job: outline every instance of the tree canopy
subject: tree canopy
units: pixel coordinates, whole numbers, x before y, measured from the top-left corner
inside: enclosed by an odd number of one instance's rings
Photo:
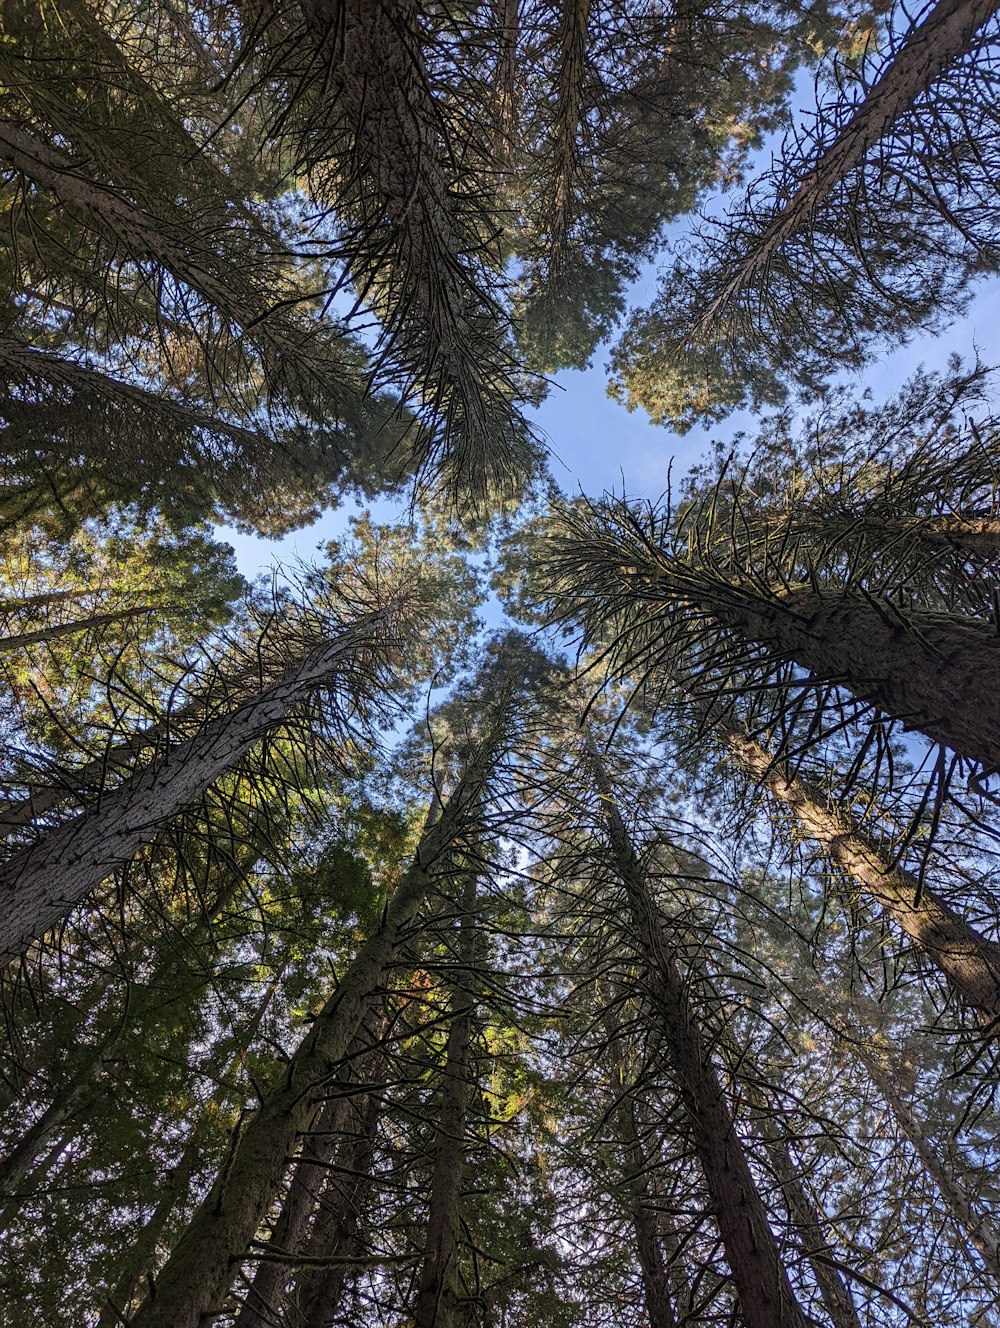
[[[996,5],[987,0],[851,7],[829,0],[288,0],[10,0],[0,11],[0,1130],[0,1323],[80,1328],[1000,1328],[1000,842],[1000,466],[994,366],[939,354],[893,392],[859,375],[887,345],[936,336],[995,272]],[[608,354],[609,395],[678,432],[749,405],[753,423],[717,438],[665,494],[559,492],[536,416],[556,370],[594,368]],[[225,526],[262,538],[320,530],[315,556],[253,576],[224,541]],[[636,291],[656,263],[660,285],[646,309]]]

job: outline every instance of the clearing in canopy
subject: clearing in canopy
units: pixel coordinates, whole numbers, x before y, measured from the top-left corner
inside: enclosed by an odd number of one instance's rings
[[[5,0],[0,28],[0,1326],[52,1328],[1000,1328],[1000,411],[1000,4],[995,0],[281,0]]]

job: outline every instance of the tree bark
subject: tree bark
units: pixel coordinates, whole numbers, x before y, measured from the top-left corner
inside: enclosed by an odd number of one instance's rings
[[[435,1133],[435,1158],[428,1218],[427,1238],[413,1313],[414,1328],[453,1328],[458,1298],[456,1261],[460,1227],[460,1208],[465,1157],[466,1119],[470,1093],[470,1041],[475,999],[467,987],[474,970],[477,929],[476,877],[469,873],[463,898],[459,957],[464,980],[453,992],[445,1060],[439,1123]]]
[[[636,1254],[639,1265],[646,1311],[650,1328],[677,1328],[677,1320],[670,1297],[670,1274],[660,1238],[656,1208],[650,1202],[648,1176],[650,1165],[641,1141],[635,1118],[635,1102],[625,1085],[623,1057],[617,1033],[609,1018],[606,1022],[609,1049],[612,1057],[612,1087],[616,1097],[613,1115],[628,1168],[625,1184],[630,1203],[630,1215],[636,1236]]]
[[[336,1320],[347,1285],[350,1261],[362,1256],[361,1217],[374,1182],[372,1173],[379,1117],[382,1105],[382,1085],[374,1085],[355,1107],[357,1120],[354,1142],[347,1154],[345,1174],[331,1173],[320,1198],[320,1205],[307,1254],[331,1260],[326,1268],[316,1266],[303,1269],[296,1287],[298,1313],[295,1328],[326,1328]]]
[[[873,842],[856,827],[848,816],[830,807],[822,792],[800,778],[793,778],[783,762],[772,759],[767,752],[729,723],[716,722],[715,728],[739,762],[782,803],[790,808],[801,827],[895,922],[961,998],[992,1022],[1000,1019],[1000,944],[987,939],[910,873],[887,862]]]
[[[326,1172],[336,1150],[347,1113],[348,1098],[332,1097],[321,1108],[312,1127],[305,1137],[300,1155],[293,1168],[288,1190],[272,1228],[269,1244],[277,1251],[298,1251],[315,1211]],[[284,1288],[289,1279],[288,1265],[276,1259],[261,1259],[233,1328],[269,1328],[275,1321],[284,1322]]]
[[[90,615],[86,618],[52,625],[12,636],[0,636],[0,653],[19,650],[30,644],[50,641],[65,636],[88,632],[95,628],[142,617],[147,617],[158,612],[157,605],[142,605],[129,608]]]
[[[840,133],[809,168],[791,198],[780,206],[737,269],[728,273],[725,283],[700,317],[693,331],[702,335],[723,308],[758,276],[784,242],[807,226],[814,211],[840,182],[863,161],[869,150],[889,134],[899,119],[934,82],[968,52],[974,36],[997,10],[997,0],[939,0],[926,20],[907,34],[894,57]]]
[[[8,121],[0,121],[0,158],[29,180],[50,191],[72,214],[137,257],[149,257],[202,296],[257,344],[280,355],[293,349],[304,356],[308,353],[305,331],[288,339],[288,330],[280,314],[250,293],[246,274],[215,250],[192,244],[192,236],[176,223],[128,200],[112,186],[86,177],[86,165]]]
[[[733,1283],[746,1328],[808,1328],[806,1320],[796,1300],[770,1228],[765,1206],[753,1179],[722,1086],[690,1004],[688,988],[666,936],[642,868],[615,801],[614,793],[595,743],[588,736],[586,748],[600,798],[605,826],[618,874],[625,888],[632,924],[647,977],[649,998],[658,1033],[676,1079],[677,1088],[708,1190]]]
[[[225,438],[251,456],[278,446],[276,440],[170,397],[121,380],[72,359],[33,347],[8,334],[0,334],[0,363],[12,381],[42,382],[69,389],[80,396],[102,397],[119,405],[140,410],[163,424]],[[53,438],[53,452],[59,451]]]
[[[988,1217],[977,1212],[961,1181],[951,1172],[921,1128],[910,1106],[898,1092],[890,1076],[880,1064],[877,1057],[860,1040],[850,1043],[851,1049],[863,1062],[896,1121],[902,1134],[910,1143],[928,1174],[934,1182],[950,1214],[982,1260],[983,1264],[996,1286],[1000,1291],[1000,1234]]]
[[[809,1261],[825,1308],[833,1328],[862,1328],[851,1292],[839,1270],[828,1258],[830,1246],[824,1235],[829,1222],[817,1209],[803,1183],[801,1173],[793,1161],[783,1129],[762,1111],[757,1112],[757,1121],[777,1178],[780,1184],[803,1251]]]
[[[730,577],[659,550],[630,523],[624,532],[603,528],[607,539],[593,561],[602,572],[607,568],[638,606],[649,607],[641,625],[646,628],[664,627],[683,650],[682,625],[689,613],[734,635],[744,643],[757,646],[774,662],[794,661],[820,681],[837,684],[880,711],[991,770],[1000,769],[1000,707],[997,697],[1000,674],[1000,641],[995,630],[978,621],[914,610],[903,615],[891,604],[844,590],[803,587],[764,587],[758,577]]]
[[[254,743],[283,721],[291,709],[335,673],[349,672],[362,653],[376,648],[379,627],[387,621],[387,610],[368,615],[271,684],[224,715],[207,722],[197,736],[173,746],[103,798],[100,806],[49,832],[43,839],[14,853],[0,869],[0,964],[20,957],[33,941],[39,940],[120,865],[127,863],[164,823],[168,822],[245,755]]]
[[[403,876],[375,932],[365,941],[288,1065],[245,1127],[233,1137],[230,1153],[212,1189],[182,1235],[133,1322],[133,1328],[196,1328],[222,1308],[238,1263],[280,1187],[288,1161],[312,1119],[315,1105],[342,1063],[400,943],[433,887],[452,870],[451,853],[462,834],[469,830],[492,767],[501,730],[495,724],[489,742],[478,748],[456,789],[422,837],[414,862]]]

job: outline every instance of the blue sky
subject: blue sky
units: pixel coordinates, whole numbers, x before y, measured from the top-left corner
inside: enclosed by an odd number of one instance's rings
[[[737,431],[753,429],[754,416],[740,411],[710,430],[695,429],[682,437],[661,426],[652,426],[641,410],[631,414],[606,395],[606,348],[597,352],[592,369],[565,371],[555,376],[550,394],[532,417],[551,453],[550,466],[559,487],[568,494],[581,490],[595,496],[610,488],[638,497],[657,498],[665,489],[672,459],[675,482],[706,450],[710,438],[730,439]],[[980,288],[967,313],[939,336],[917,335],[910,344],[879,357],[856,382],[859,393],[870,387],[877,402],[891,395],[919,365],[942,368],[953,351],[971,361],[977,348],[985,364],[1000,365],[1000,281],[992,280]],[[250,579],[276,563],[312,562],[327,540],[344,530],[347,518],[361,508],[350,499],[338,510],[325,514],[314,525],[279,540],[265,540],[222,528],[217,533],[234,547],[241,571]],[[632,303],[646,305],[655,292],[656,268],[652,264],[632,290]],[[372,506],[380,519],[389,519],[404,507],[383,501]]]

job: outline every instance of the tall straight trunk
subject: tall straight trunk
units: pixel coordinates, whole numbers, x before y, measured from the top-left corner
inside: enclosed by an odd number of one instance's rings
[[[467,875],[462,907],[459,959],[462,978],[452,995],[439,1119],[435,1133],[434,1160],[426,1242],[413,1312],[413,1328],[453,1328],[458,1294],[456,1261],[460,1227],[460,1208],[466,1149],[466,1120],[470,1095],[470,1041],[475,1000],[468,987],[474,970],[477,935],[476,876]]]
[[[862,1040],[851,1041],[850,1050],[861,1059],[895,1119],[902,1134],[910,1143],[928,1174],[934,1182],[953,1220],[979,1255],[1000,1296],[1000,1232],[985,1214],[979,1213],[962,1183],[942,1159],[933,1143],[927,1138],[910,1105],[898,1091],[890,1076]]]
[[[898,607],[848,587],[771,584],[755,573],[728,572],[715,565],[671,552],[664,544],[661,526],[618,501],[590,514],[565,518],[566,536],[558,542],[548,564],[552,575],[565,577],[578,586],[589,639],[601,639],[610,627],[615,633],[617,655],[657,667],[686,669],[693,650],[722,633],[733,638],[736,651],[748,649],[763,669],[793,661],[813,676],[806,684],[834,683],[896,720],[991,770],[1000,768],[1000,705],[997,700],[997,680],[1000,675],[1000,636],[982,620]]]
[[[10,121],[0,121],[0,159],[43,189],[51,192],[70,213],[98,233],[112,240],[134,257],[150,258],[213,305],[225,319],[244,329],[250,340],[271,353],[283,354],[293,349],[302,356],[309,355],[304,333],[290,328],[279,303],[271,309],[255,289],[245,271],[178,222],[182,213],[174,207],[174,221],[130,202],[112,186],[86,176],[85,164]]]
[[[934,82],[969,51],[974,36],[997,10],[997,0],[939,0],[926,20],[907,34],[894,57],[844,127],[810,167],[793,194],[779,208],[738,266],[729,272],[724,285],[698,320],[696,331],[703,333],[723,307],[751,283],[767,266],[771,258],[790,237],[809,226],[813,213],[834,188],[862,163],[868,152],[891,132],[898,121]]]
[[[616,1098],[612,1114],[628,1170],[625,1183],[636,1240],[636,1255],[639,1265],[646,1311],[650,1328],[677,1328],[677,1320],[670,1297],[670,1275],[660,1237],[657,1209],[650,1193],[648,1178],[651,1167],[641,1140],[635,1117],[635,1102],[631,1092],[625,1085],[624,1059],[617,1031],[609,1018],[605,1022],[612,1065],[612,1087]]]
[[[491,21],[497,36],[494,82],[496,102],[494,148],[496,158],[502,167],[503,174],[507,177],[515,156],[515,138],[519,129],[518,118],[517,51],[520,35],[519,0],[491,0]]]
[[[745,1328],[808,1328],[806,1320],[796,1300],[769,1224],[767,1212],[750,1170],[718,1074],[703,1039],[675,953],[667,939],[644,872],[621,817],[607,773],[593,740],[587,737],[587,752],[600,798],[606,831],[618,874],[625,888],[632,927],[645,972],[655,1029],[668,1058],[710,1198]]]
[[[833,1328],[863,1328],[851,1292],[841,1273],[828,1257],[830,1246],[825,1234],[830,1222],[818,1209],[805,1187],[801,1174],[790,1153],[787,1137],[779,1124],[761,1111],[757,1113],[757,1122],[775,1173],[784,1194],[799,1242],[812,1270],[826,1311]]]
[[[363,666],[363,655],[376,649],[379,627],[385,625],[387,610],[369,614],[230,712],[209,721],[193,738],[173,745],[102,799],[99,807],[53,829],[39,841],[12,854],[0,872],[0,964],[17,958],[121,865],[127,863],[164,823],[169,822],[220,776],[235,765],[257,741],[282,722],[292,710],[332,675]]]
[[[502,726],[495,722],[489,741],[477,749],[457,787],[422,837],[413,864],[403,875],[376,930],[365,942],[275,1085],[263,1095],[258,1111],[233,1138],[230,1152],[212,1189],[185,1230],[133,1322],[133,1328],[196,1328],[222,1309],[238,1264],[281,1186],[288,1160],[309,1125],[325,1085],[336,1075],[391,964],[427,896],[452,869],[451,854],[461,836],[471,828],[496,757]]]
[[[171,944],[153,955],[151,969],[147,971],[141,991],[129,997],[129,1021],[117,1019],[112,1039],[101,1041],[101,1059],[107,1054],[123,1033],[156,1006],[159,992],[170,985],[190,965],[189,958],[199,945],[211,941],[211,927],[245,887],[248,875],[260,856],[257,845],[234,845],[232,860],[217,874],[222,880],[212,899],[204,901],[203,910],[171,940]],[[13,1038],[4,1077],[11,1090],[0,1099],[0,1112],[30,1092],[33,1082],[41,1071],[49,1069],[64,1057],[66,1049],[64,1036],[37,1040],[29,1055],[17,1052]],[[111,972],[103,971],[75,1001],[76,1007],[90,1014],[97,1009],[117,981]],[[148,955],[147,937],[140,936],[132,939],[122,960],[122,972],[127,973]],[[91,1079],[98,1062],[88,1059],[74,1070],[68,1082]]]
[[[293,1167],[290,1183],[277,1217],[272,1227],[269,1242],[275,1253],[282,1251],[298,1252],[316,1207],[326,1170],[338,1146],[338,1134],[344,1122],[345,1098],[332,1098],[323,1107],[303,1142],[302,1150]],[[283,1317],[284,1288],[289,1279],[288,1266],[276,1258],[260,1260],[233,1328],[266,1328]]]
[[[819,680],[840,684],[859,699],[874,704],[880,711],[991,770],[1000,767],[1000,705],[997,700],[997,679],[1000,675],[1000,637],[981,622],[912,611],[903,616],[892,606],[847,591],[800,589],[762,593],[752,582],[728,585],[693,570],[690,604],[747,640],[764,648],[775,660],[794,660]]]
[[[151,615],[159,611],[155,605],[143,605],[91,615],[86,618],[51,625],[11,636],[0,636],[0,653],[21,649],[28,645],[53,640],[66,636],[88,632],[95,628]]]
[[[127,1319],[127,1311],[143,1278],[155,1265],[157,1248],[169,1220],[188,1194],[192,1175],[199,1153],[199,1130],[197,1124],[190,1132],[179,1161],[160,1185],[158,1202],[130,1250],[125,1264],[108,1296],[95,1328],[120,1328]]]
[[[294,1328],[328,1328],[338,1318],[352,1263],[362,1255],[361,1218],[374,1184],[373,1170],[379,1117],[382,1105],[382,1085],[374,1084],[355,1106],[355,1135],[346,1153],[346,1167],[343,1173],[331,1172],[320,1198],[320,1205],[306,1253],[311,1256],[328,1259],[328,1267],[313,1266],[302,1269],[296,1288],[297,1317]]]
[[[855,826],[849,816],[829,806],[824,794],[804,780],[792,776],[784,762],[772,759],[768,753],[732,724],[718,722],[715,727],[739,762],[782,803],[790,808],[803,830],[887,913],[965,1002],[981,1012],[992,1023],[1000,1018],[1000,945],[986,938],[911,874],[890,864],[872,841]]]
[[[318,1106],[314,1122],[304,1137],[301,1153],[295,1163],[288,1189],[271,1232],[266,1253],[277,1256],[284,1251],[293,1255],[301,1252],[312,1219],[319,1220],[318,1208],[334,1158],[343,1149],[354,1106],[352,1088],[354,1060],[367,1041],[363,1030],[352,1048],[348,1070],[327,1090],[330,1096]],[[268,1328],[277,1320],[283,1322],[286,1311],[285,1290],[291,1278],[288,1264],[275,1257],[261,1258],[233,1328]]]
[[[557,283],[560,277],[563,258],[573,220],[574,194],[579,162],[578,137],[584,80],[586,75],[586,61],[590,0],[562,0],[560,16],[560,38],[561,54],[555,124],[554,169],[550,223],[551,234],[547,265],[547,279],[550,284]]]

